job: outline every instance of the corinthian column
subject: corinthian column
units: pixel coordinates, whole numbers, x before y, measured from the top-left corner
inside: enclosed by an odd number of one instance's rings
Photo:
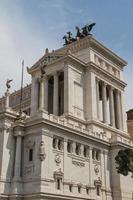
[[[120,94],[120,91],[118,90],[116,90],[116,119],[117,127],[118,129],[122,129],[122,121],[121,108]]]
[[[44,77],[40,78],[39,82],[40,80],[40,90],[39,103],[39,109],[40,111],[44,111],[44,78],[42,78]]]
[[[58,108],[59,104],[58,106],[59,102],[58,100],[59,98],[58,92],[59,90],[58,75],[57,71],[54,75],[54,93],[53,106],[53,113],[54,115],[58,115]]]
[[[48,111],[48,78],[45,74],[44,79],[44,110],[47,111]]]
[[[110,122],[111,126],[115,127],[115,119],[114,106],[114,101],[113,90],[112,86],[110,86],[109,91],[109,104],[110,118]]]
[[[99,80],[96,76],[96,91],[97,105],[97,119],[100,120],[100,116],[99,107]]]
[[[16,147],[15,158],[14,173],[14,180],[20,180],[21,176],[21,162],[22,148],[22,133],[23,135],[22,130],[18,129],[20,130],[16,130],[15,132],[16,142]]]
[[[103,117],[103,122],[106,123],[107,123],[107,95],[106,88],[106,84],[104,81],[102,84],[102,103]]]

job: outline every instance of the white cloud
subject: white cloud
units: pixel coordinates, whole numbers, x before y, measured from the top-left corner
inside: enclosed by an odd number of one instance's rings
[[[0,91],[0,95],[1,97],[4,93],[6,88],[5,87],[5,82],[7,78],[11,78],[14,80],[12,84],[12,90],[16,90],[19,89],[20,85],[21,71],[21,65],[22,59],[24,59],[26,65],[30,66],[38,59],[42,56],[44,49],[49,45],[45,38],[41,38],[39,34],[39,30],[37,30],[33,29],[32,25],[22,14],[20,6],[15,4],[14,8],[13,9],[13,15],[10,15],[6,9],[8,9],[3,4],[0,10],[0,86],[1,84]],[[31,82],[30,81],[30,75],[27,74],[26,69],[25,70],[25,83]]]

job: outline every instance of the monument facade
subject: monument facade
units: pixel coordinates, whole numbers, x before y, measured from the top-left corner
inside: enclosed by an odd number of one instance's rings
[[[67,43],[64,47],[51,52],[46,51],[45,55],[34,64],[28,71],[32,78],[31,89],[31,95],[30,116],[24,115],[20,115],[16,112],[12,110],[9,104],[9,90],[5,99],[6,103],[4,107],[0,112],[0,199],[22,199],[27,200],[58,199],[75,200],[73,199],[108,200],[131,200],[133,191],[133,180],[130,175],[125,177],[117,173],[115,161],[115,156],[119,150],[126,147],[133,148],[133,142],[127,131],[127,127],[124,96],[124,92],[126,84],[123,79],[123,74],[124,68],[128,63],[95,39],[92,35],[88,34],[82,38]]]

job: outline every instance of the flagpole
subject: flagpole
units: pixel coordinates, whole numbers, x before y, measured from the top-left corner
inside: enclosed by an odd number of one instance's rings
[[[23,81],[24,67],[24,59],[22,62],[22,70],[21,81],[21,85],[20,98],[20,108],[19,113],[21,116],[22,112],[22,105],[23,91]]]

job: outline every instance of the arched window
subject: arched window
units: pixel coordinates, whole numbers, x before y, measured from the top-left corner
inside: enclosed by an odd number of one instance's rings
[[[96,188],[96,192],[97,196],[100,196],[100,185],[97,185]]]
[[[53,148],[56,149],[57,147],[57,138],[55,136],[53,139]]]
[[[61,139],[58,139],[58,149],[61,150],[63,149],[63,139],[59,138]]]
[[[72,185],[70,183],[69,187],[69,191],[72,192]]]
[[[95,149],[93,149],[92,152],[92,159],[95,160]]]
[[[84,157],[88,157],[89,155],[89,148],[86,146],[84,146],[84,150],[83,153]]]
[[[29,149],[29,161],[33,161],[33,149],[31,149],[33,148]]]
[[[72,148],[72,141],[68,141],[67,144],[67,152],[72,153],[73,149]]]
[[[60,190],[61,188],[61,179],[58,178],[56,181],[57,185],[57,190]]]
[[[78,193],[81,193],[81,187],[82,186],[78,185]]]
[[[98,150],[96,150],[96,160],[99,161],[100,159],[100,151]]]
[[[81,145],[77,143],[76,142],[76,146],[75,153],[78,155],[82,154],[81,153]]]

